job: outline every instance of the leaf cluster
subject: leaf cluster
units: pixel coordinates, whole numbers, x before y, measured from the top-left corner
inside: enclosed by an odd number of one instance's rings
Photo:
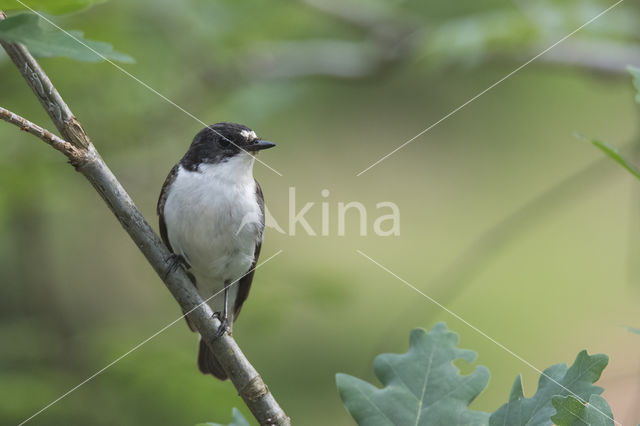
[[[0,22],[0,39],[9,42],[16,42],[24,44],[34,56],[45,57],[66,57],[80,61],[94,62],[104,60],[112,60],[131,63],[134,59],[127,55],[117,51],[109,44],[104,42],[85,39],[82,32],[73,30],[69,31],[59,28],[39,11],[50,14],[62,14],[74,12],[85,9],[103,0],[37,0],[25,2],[14,0],[0,0],[0,10],[7,12],[16,11],[21,13],[9,16]]]
[[[447,329],[444,323],[439,323],[430,331],[416,329],[411,332],[409,352],[402,354],[382,354],[375,358],[374,372],[384,387],[379,388],[365,381],[346,374],[338,374],[336,380],[340,396],[347,409],[359,425],[369,426],[414,425],[426,426],[433,425],[551,425],[552,421],[561,426],[588,424],[614,425],[611,411],[605,400],[598,395],[604,390],[592,384],[599,378],[608,361],[608,357],[602,354],[590,355],[585,351],[579,353],[573,365],[557,364],[545,369],[540,378],[536,394],[525,398],[520,375],[516,379],[507,402],[492,413],[473,410],[468,406],[486,387],[489,381],[489,370],[483,366],[476,366],[474,371],[467,375],[462,375],[452,362],[461,359],[471,363],[475,361],[476,355],[473,351],[457,348],[458,336]]]

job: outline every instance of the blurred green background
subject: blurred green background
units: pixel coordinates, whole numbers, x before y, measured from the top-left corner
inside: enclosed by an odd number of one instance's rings
[[[611,361],[600,383],[618,421],[640,423],[639,337],[624,328],[638,325],[640,183],[596,149],[572,136],[577,131],[633,151],[638,145],[638,108],[626,65],[640,65],[640,6],[626,1],[360,177],[356,174],[605,9],[610,1],[398,0],[360,2],[188,0],[112,0],[80,13],[53,18],[63,28],[83,30],[87,38],[106,41],[137,60],[123,67],[203,121],[237,121],[279,145],[259,158],[283,173],[282,178],[258,163],[254,169],[274,218],[286,230],[290,187],[295,187],[297,208],[315,202],[306,218],[318,234],[321,227],[321,202],[330,203],[330,236],[309,236],[298,226],[295,237],[267,229],[261,259],[285,251],[257,271],[252,292],[235,327],[234,336],[296,425],[353,425],[335,390],[334,373],[343,372],[376,382],[371,363],[378,352],[406,352],[410,330],[443,321],[460,335],[460,347],[474,349],[492,374],[490,385],[471,407],[492,412],[505,402],[514,377],[522,372],[527,394],[534,392],[539,374],[355,252],[361,250],[542,370],[558,362],[571,363],[580,349],[610,354]],[[1,124],[0,133],[0,424],[17,424],[181,315],[167,290],[89,184],[66,164],[63,156],[10,125]],[[196,368],[197,337],[180,321],[29,422],[34,425],[190,425],[205,421],[229,421],[234,406],[249,414],[232,385],[201,375]],[[62,58],[41,59],[41,63],[104,157],[154,227],[156,198],[167,173],[202,126],[110,65],[81,63]],[[0,104],[48,128],[54,128],[9,59],[0,55]],[[381,201],[395,202],[401,211],[400,236],[378,237],[371,230]],[[345,236],[337,236],[337,203],[360,201],[368,210],[368,236],[360,236],[358,216],[350,213]]]

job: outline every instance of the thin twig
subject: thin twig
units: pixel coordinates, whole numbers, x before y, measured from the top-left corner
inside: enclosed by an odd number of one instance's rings
[[[24,45],[0,40],[0,45],[4,48],[8,55],[16,65],[18,69],[65,140],[79,148],[88,148],[91,143],[84,130],[38,63],[28,51]],[[6,19],[6,15],[0,10],[0,20]]]
[[[20,128],[20,130],[25,131],[39,138],[68,157],[73,162],[81,161],[82,155],[80,151],[71,144],[45,129],[14,113],[4,108],[0,107],[0,119],[10,123]]]
[[[188,316],[229,377],[248,407],[261,425],[290,425],[290,420],[281,408],[258,373],[246,358],[233,338],[226,334],[217,339],[216,335],[220,322],[200,296],[182,268],[170,268],[170,252],[142,215],[126,191],[104,162],[86,134],[84,130],[38,63],[23,45],[4,41],[0,42],[66,141],[81,154],[81,161],[73,165],[94,187],[132,238],[179,304],[183,312],[188,312]],[[39,128],[33,127],[35,136]],[[0,20],[5,17],[0,10]]]

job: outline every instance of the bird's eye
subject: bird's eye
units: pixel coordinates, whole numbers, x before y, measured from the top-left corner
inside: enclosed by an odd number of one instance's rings
[[[219,145],[224,148],[225,147],[229,146],[230,142],[229,139],[225,138],[221,138],[219,142]]]

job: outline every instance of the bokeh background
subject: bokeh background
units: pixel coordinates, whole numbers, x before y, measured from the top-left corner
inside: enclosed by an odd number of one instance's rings
[[[471,407],[492,412],[505,402],[515,375],[522,374],[527,395],[534,393],[539,374],[355,252],[363,251],[542,370],[555,363],[571,363],[580,350],[609,353],[610,363],[600,382],[619,422],[640,422],[639,337],[624,327],[640,325],[638,313],[639,283],[640,183],[589,144],[573,137],[576,132],[613,143],[632,155],[638,144],[638,106],[626,65],[640,65],[639,6],[626,1],[360,177],[356,174],[614,3],[588,0],[433,0],[341,1],[112,0],[80,13],[54,18],[63,28],[83,30],[87,38],[106,41],[137,59],[123,67],[205,122],[232,121],[244,123],[279,146],[259,157],[283,174],[282,178],[258,163],[254,169],[275,220],[287,230],[289,188],[295,187],[297,208],[314,201],[307,220],[320,234],[322,201],[330,204],[330,236],[308,236],[300,226],[294,236],[267,229],[262,258],[285,251],[258,270],[252,291],[234,330],[235,337],[292,419],[299,425],[353,425],[339,399],[333,378],[337,371],[376,382],[371,365],[378,352],[406,352],[410,330],[444,321],[460,335],[460,346],[478,351],[478,362],[491,370],[491,383]],[[8,124],[1,124],[0,139],[0,424],[17,424],[181,315],[176,303],[90,185],[58,153]],[[229,422],[233,406],[249,415],[231,384],[200,375],[196,367],[197,337],[180,321],[32,420],[32,425],[190,425],[205,421]],[[40,61],[106,160],[156,230],[155,203],[164,178],[202,126],[107,63],[80,63],[60,57]],[[0,55],[0,104],[46,127],[53,127],[9,59]],[[400,236],[381,237],[372,234],[377,202],[392,201],[401,208]],[[346,236],[337,236],[337,203],[359,201],[368,208],[367,236],[360,236],[357,214],[349,214]]]

